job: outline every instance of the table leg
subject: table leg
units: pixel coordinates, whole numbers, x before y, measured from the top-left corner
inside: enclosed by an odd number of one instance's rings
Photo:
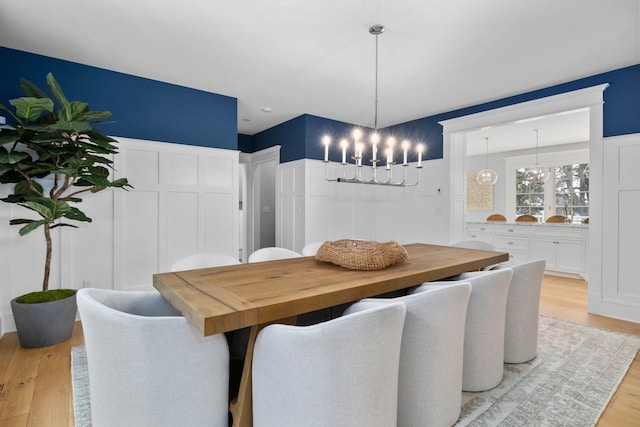
[[[296,316],[284,319],[273,322],[252,326],[250,330],[247,347],[239,389],[238,395],[230,404],[230,411],[232,415],[232,427],[252,427],[252,366],[253,352],[256,338],[260,330],[272,323],[289,324],[293,325],[296,321]]]

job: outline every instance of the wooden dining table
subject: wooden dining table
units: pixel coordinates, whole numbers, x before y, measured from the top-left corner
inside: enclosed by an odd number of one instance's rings
[[[295,323],[296,316],[302,314],[394,291],[508,261],[508,253],[417,243],[404,245],[409,257],[407,261],[379,270],[364,271],[347,269],[333,264],[318,261],[313,257],[304,257],[281,260],[157,274],[153,275],[153,286],[205,336],[251,327],[238,396],[231,405],[234,426],[252,426],[251,369],[254,342],[259,330],[271,323]]]

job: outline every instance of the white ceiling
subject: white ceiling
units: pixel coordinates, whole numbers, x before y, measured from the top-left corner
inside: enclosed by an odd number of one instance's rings
[[[585,108],[546,116],[534,117],[516,122],[481,129],[467,133],[466,138],[466,155],[484,155],[488,152],[493,153],[534,148],[537,140],[539,147],[585,142],[589,142],[589,109]]]
[[[374,120],[374,79],[375,39],[367,30],[373,24],[384,24],[387,30],[380,36],[379,91],[379,128],[533,90],[640,63],[639,0],[356,0],[270,0],[183,0],[177,3],[164,0],[0,0],[0,45],[238,98],[238,132],[250,135],[305,113],[371,127]],[[529,122],[525,139],[533,135]]]

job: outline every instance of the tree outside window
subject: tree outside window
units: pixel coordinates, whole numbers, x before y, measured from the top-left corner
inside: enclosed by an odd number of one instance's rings
[[[524,175],[527,169],[525,168],[518,168],[516,171],[516,216],[527,214],[537,217],[539,221],[543,219],[545,202],[544,185],[541,183],[531,183],[525,180]]]
[[[547,200],[549,207],[548,215],[563,215],[567,218],[567,222],[578,222],[589,216],[589,167],[588,163],[568,164],[549,167],[551,171],[551,178],[545,183],[532,183],[525,180],[524,176],[526,168],[516,168],[516,215],[530,214],[537,217],[539,221],[543,222],[545,218],[545,187],[549,196],[555,195],[554,200]]]
[[[589,216],[589,167],[587,163],[579,164],[555,166],[555,191],[556,197],[555,206],[556,214],[563,215],[567,218],[567,222],[579,222],[584,218]]]

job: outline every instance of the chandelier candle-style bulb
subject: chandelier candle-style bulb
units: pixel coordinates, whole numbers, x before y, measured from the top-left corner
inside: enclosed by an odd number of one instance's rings
[[[341,139],[342,157],[342,164],[345,165],[347,164],[346,159],[346,152],[348,144],[347,140],[345,139],[343,139],[342,141]]]
[[[408,165],[407,156],[408,158],[408,150],[410,145],[408,141],[404,140],[402,144],[403,152],[403,165]]]
[[[394,153],[393,153],[395,142],[394,138],[390,137],[388,140],[388,149],[387,160],[387,164],[394,164]]]
[[[418,161],[417,166],[418,168],[422,168],[422,155],[424,150],[424,146],[421,144],[420,143],[417,147],[418,157]]]
[[[361,147],[360,143],[361,133],[360,129],[355,129],[353,133],[354,143],[354,159],[357,159],[356,160],[362,156],[362,154],[360,148]]]
[[[328,136],[324,136],[323,138],[324,148],[325,148],[324,153],[324,162],[328,162],[329,161],[328,157],[329,147],[331,140]]]

